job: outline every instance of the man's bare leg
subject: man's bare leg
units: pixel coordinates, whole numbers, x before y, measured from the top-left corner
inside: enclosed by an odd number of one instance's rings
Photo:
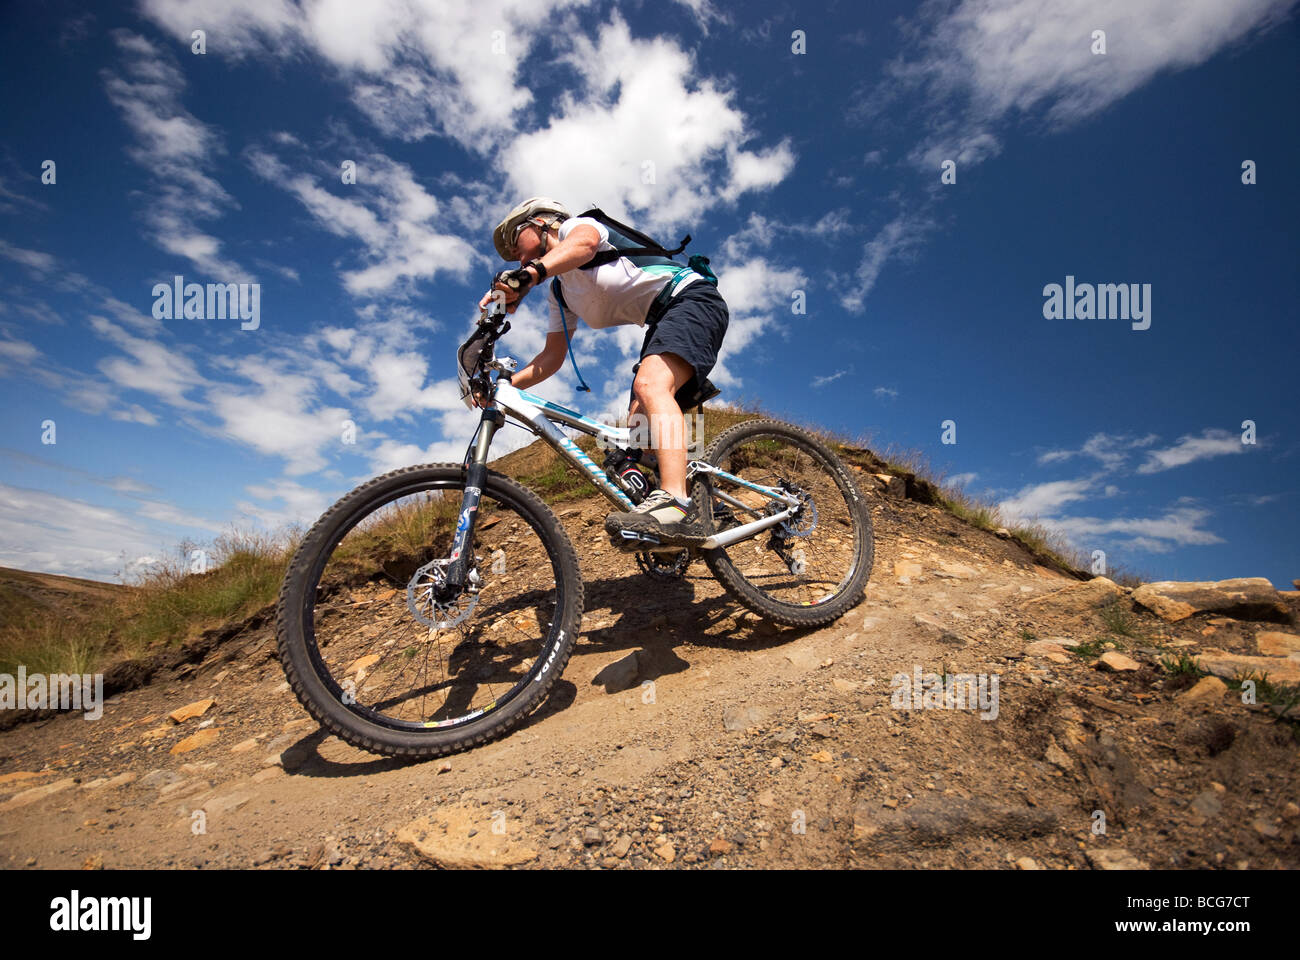
[[[674,398],[676,393],[694,374],[693,368],[682,358],[674,354],[652,354],[643,359],[633,385],[634,397],[628,417],[639,413],[648,418],[651,442],[658,461],[659,486],[672,495],[684,500],[688,498],[685,487],[686,471],[685,423],[683,413]]]

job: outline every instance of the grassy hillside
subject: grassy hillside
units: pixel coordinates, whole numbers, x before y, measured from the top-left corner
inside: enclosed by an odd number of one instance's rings
[[[13,673],[19,664],[44,672],[93,672],[118,659],[139,656],[158,646],[183,642],[207,629],[242,619],[273,603],[300,532],[288,531],[272,536],[235,533],[220,537],[207,548],[211,568],[205,573],[190,573],[186,560],[194,544],[180,544],[175,558],[159,563],[135,583],[119,586],[0,568],[0,672]],[[863,443],[805,424],[801,425],[828,443],[851,466],[865,474],[886,473],[904,478],[908,498],[944,508],[971,526],[992,530],[1005,526],[994,507],[941,484],[917,455],[892,450],[879,457]],[[540,440],[495,460],[491,467],[517,479],[552,503],[598,496],[588,481]],[[1084,560],[1040,527],[1012,526],[1009,533],[1043,564],[1076,574]],[[370,530],[358,549],[378,555],[406,549],[411,531],[422,519],[396,513]],[[705,438],[712,438],[739,421],[774,415],[752,407],[716,407],[705,410]],[[591,438],[581,437],[578,444],[599,464],[602,455]]]

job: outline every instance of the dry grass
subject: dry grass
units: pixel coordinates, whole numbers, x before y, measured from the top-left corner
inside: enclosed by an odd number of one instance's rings
[[[273,603],[301,532],[292,530],[273,535],[234,532],[216,539],[208,549],[208,570],[196,573],[189,558],[196,544],[181,543],[175,556],[157,564],[123,588],[118,596],[91,604],[49,606],[18,602],[0,587],[0,672],[13,673],[21,663],[30,671],[76,673],[93,672],[116,658],[141,656],[158,647],[185,641],[206,629],[242,619]],[[813,424],[797,424],[830,445],[846,462],[863,470],[917,478],[934,486],[937,503],[965,522],[984,531],[1003,528],[1041,560],[1065,570],[1086,569],[1088,559],[1040,525],[1005,525],[995,506],[945,482],[919,451],[887,448],[882,455],[873,454],[868,443]],[[459,507],[459,499],[433,494],[420,502],[402,502],[349,534],[331,564],[331,571],[366,570],[389,558],[418,556],[436,546],[432,541],[434,528],[447,531]],[[551,502],[598,496],[588,479],[539,441],[496,464]],[[762,416],[798,423],[787,415],[770,413],[754,402],[705,408],[705,442],[737,423]],[[598,463],[603,456],[592,438],[583,436],[577,442]],[[1131,587],[1143,581],[1137,573],[1112,571],[1112,578]]]

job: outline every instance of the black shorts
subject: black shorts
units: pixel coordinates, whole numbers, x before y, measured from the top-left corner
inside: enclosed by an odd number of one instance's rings
[[[729,322],[729,312],[725,301],[712,283],[697,279],[674,297],[659,320],[648,329],[640,354],[641,359],[649,355],[671,353],[683,358],[694,369],[696,385],[702,384],[715,365]],[[687,393],[692,385],[688,383],[683,390]]]

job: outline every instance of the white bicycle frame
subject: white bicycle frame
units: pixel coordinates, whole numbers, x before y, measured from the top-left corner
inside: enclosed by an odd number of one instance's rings
[[[631,428],[609,425],[515,387],[508,380],[498,377],[494,384],[492,401],[484,409],[484,414],[466,457],[466,464],[475,461],[486,465],[491,436],[495,431],[497,417],[505,415],[542,439],[561,456],[584,473],[603,494],[623,510],[631,510],[634,504],[578,446],[563,433],[557,424],[562,424],[592,436],[604,447],[629,447],[631,438]],[[752,483],[698,459],[692,459],[687,466],[687,483],[701,473],[747,488],[785,505],[784,509],[774,513],[761,515],[752,507],[714,487],[711,494],[742,512],[757,516],[755,520],[710,536],[699,545],[700,550],[726,547],[782,523],[792,517],[800,504],[797,497],[781,489]],[[514,360],[499,358],[487,365],[501,374],[514,372]],[[493,429],[484,437],[483,429],[489,423]]]

